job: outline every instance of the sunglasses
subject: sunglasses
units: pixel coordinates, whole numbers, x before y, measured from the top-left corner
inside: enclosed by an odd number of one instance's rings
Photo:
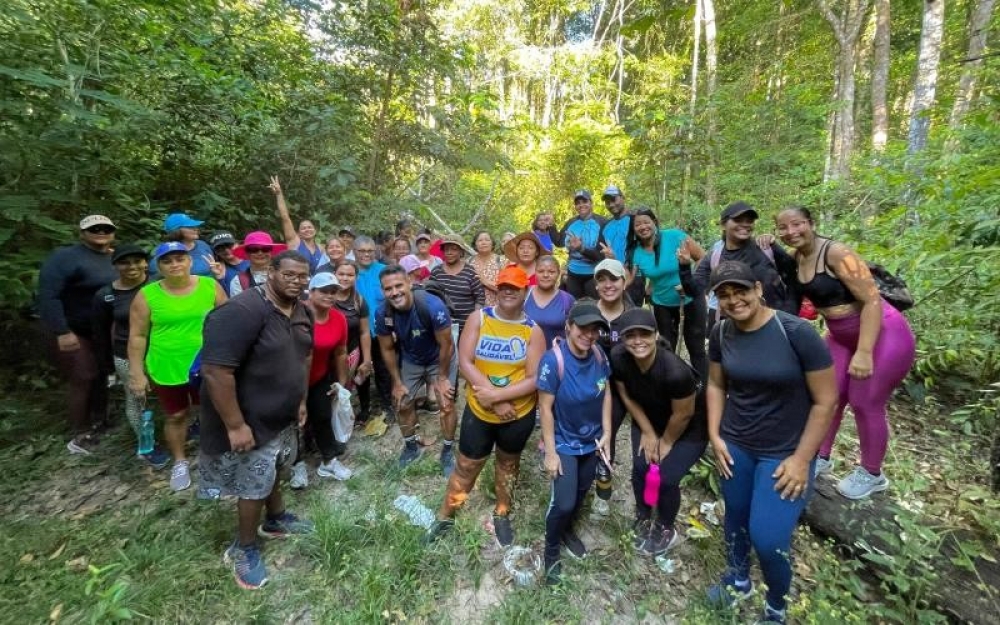
[[[96,225],[85,229],[86,232],[93,234],[110,234],[114,233],[116,229],[112,226],[106,225]]]
[[[270,247],[256,246],[246,246],[245,250],[247,254],[270,253],[271,249]]]

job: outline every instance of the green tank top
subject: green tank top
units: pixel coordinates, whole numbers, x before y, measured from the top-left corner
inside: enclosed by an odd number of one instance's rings
[[[173,295],[164,290],[161,282],[153,282],[142,289],[151,313],[149,341],[145,363],[148,377],[155,383],[162,386],[174,386],[186,384],[189,379],[190,368],[202,345],[202,330],[206,315],[213,309],[216,295],[216,281],[212,278],[199,276],[196,288],[186,295],[180,296]]]

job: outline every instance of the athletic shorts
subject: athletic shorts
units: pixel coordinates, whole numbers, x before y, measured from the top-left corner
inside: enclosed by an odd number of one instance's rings
[[[467,405],[462,416],[459,443],[459,450],[463,456],[473,460],[478,460],[488,457],[495,446],[503,452],[513,455],[520,455],[527,443],[534,429],[534,409],[524,416],[509,422],[499,423],[490,423],[478,418]]]
[[[164,413],[168,415],[174,415],[183,412],[193,405],[200,405],[200,393],[189,384],[178,385],[172,386],[160,385],[154,382],[151,385],[158,399],[160,405]]]
[[[407,390],[407,394],[401,403],[405,406],[413,402],[421,396],[426,396],[427,387],[435,384],[439,376],[440,368],[438,364],[428,365],[417,365],[403,358],[400,364],[400,378]],[[452,357],[452,362],[449,368],[449,378],[457,393],[456,379],[457,373],[457,354]]]
[[[296,439],[295,426],[290,426],[275,438],[247,452],[226,452],[215,456],[201,452],[198,460],[199,482],[199,492],[208,492],[215,498],[222,496],[234,496],[240,499],[255,500],[264,500],[269,496],[273,489],[279,470],[293,457],[288,448],[291,440]]]

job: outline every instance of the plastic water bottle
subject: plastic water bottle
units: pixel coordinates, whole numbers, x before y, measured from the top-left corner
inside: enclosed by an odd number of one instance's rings
[[[155,444],[155,424],[153,420],[153,414],[151,410],[143,410],[141,417],[137,454],[142,455],[148,454],[153,451]]]
[[[596,477],[596,486],[595,490],[597,497],[606,501],[610,500],[612,493],[612,477],[609,469],[602,459],[597,462]]]
[[[643,495],[643,500],[648,506],[653,507],[657,506],[661,481],[660,468],[658,464],[650,464],[645,477],[645,483]]]
[[[412,524],[425,529],[429,529],[435,520],[435,516],[433,512],[422,503],[419,498],[411,495],[400,495],[394,500],[393,505],[407,516]]]

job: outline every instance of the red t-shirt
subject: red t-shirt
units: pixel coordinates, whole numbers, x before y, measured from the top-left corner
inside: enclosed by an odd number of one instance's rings
[[[329,317],[325,323],[315,323],[313,332],[314,338],[311,368],[309,375],[309,385],[311,386],[326,376],[330,369],[332,352],[338,347],[343,345],[346,349],[348,335],[347,322],[343,314],[332,307],[329,312]]]

